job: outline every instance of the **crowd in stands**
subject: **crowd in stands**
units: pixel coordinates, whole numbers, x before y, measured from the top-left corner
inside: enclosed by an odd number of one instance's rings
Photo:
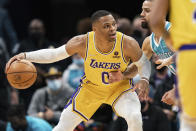
[[[68,63],[59,62],[47,65],[35,64],[38,74],[36,82],[30,88],[23,90],[18,90],[10,86],[6,78],[4,71],[5,65],[9,58],[15,54],[20,52],[31,51],[46,48],[53,48],[58,47],[56,43],[49,40],[51,38],[46,38],[46,32],[44,22],[39,19],[33,19],[29,22],[28,31],[28,37],[19,41],[7,11],[4,8],[0,7],[0,80],[1,84],[0,89],[0,131],[51,131],[58,121],[61,113],[69,99],[80,84],[80,79],[83,75],[84,66],[83,65],[84,61],[80,56],[76,55],[72,56],[71,62],[65,69],[63,65]],[[143,121],[143,127],[144,131],[179,131],[178,108],[175,106],[168,105],[162,102],[161,99],[164,93],[173,88],[174,80],[174,76],[166,67],[159,70],[156,69],[156,65],[152,63],[152,72],[150,82],[150,91],[148,100],[144,101],[141,101],[141,109]],[[115,115],[112,109],[108,104],[102,105],[88,122],[83,122],[79,125],[78,125],[74,131],[127,131],[127,125],[125,120]],[[118,18],[118,30],[126,34],[131,36],[137,40],[141,47],[144,38],[150,35],[150,31],[146,29],[141,28],[140,23],[140,17],[136,16],[132,21],[127,18]],[[80,20],[76,26],[77,28],[77,34],[83,34],[91,30],[91,25],[90,18],[85,18]],[[152,61],[156,60],[158,56],[153,56]],[[138,79],[137,75],[134,79],[135,83]]]

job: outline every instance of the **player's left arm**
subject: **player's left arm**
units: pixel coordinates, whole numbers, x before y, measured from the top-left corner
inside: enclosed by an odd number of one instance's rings
[[[143,53],[137,41],[131,37],[127,36],[125,36],[124,41],[124,45],[123,49],[126,59],[130,59],[130,61],[132,61],[134,65],[136,65],[141,79],[140,80],[138,83],[136,83],[134,88],[137,89],[137,88],[139,89],[139,93],[138,95],[141,100],[143,99],[147,99],[149,90],[148,85],[149,87],[149,80],[151,72],[151,64],[147,57],[146,57],[145,53]]]
[[[147,57],[146,57],[145,53],[143,53],[137,41],[131,37],[127,36],[125,36],[124,41],[124,49],[123,47],[124,54],[126,57],[126,59],[130,59],[130,60],[133,64],[137,66],[138,72],[141,78],[141,79],[145,79],[143,80],[148,81],[150,77],[151,69],[151,64]]]

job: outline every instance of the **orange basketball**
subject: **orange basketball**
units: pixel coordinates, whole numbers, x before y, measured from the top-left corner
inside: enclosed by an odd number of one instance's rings
[[[11,86],[18,89],[25,89],[30,87],[36,80],[37,76],[37,72],[35,66],[30,62],[26,60],[21,60],[19,61],[17,60],[15,61],[11,64],[9,69],[8,70],[6,74],[7,74],[7,78]]]

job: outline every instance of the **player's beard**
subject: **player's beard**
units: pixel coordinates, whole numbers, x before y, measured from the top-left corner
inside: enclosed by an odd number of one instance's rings
[[[141,27],[145,29],[149,29],[149,27],[148,22],[143,22],[145,21],[141,22]]]

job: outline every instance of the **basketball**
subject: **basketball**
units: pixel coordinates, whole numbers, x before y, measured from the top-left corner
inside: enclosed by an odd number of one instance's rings
[[[37,72],[35,66],[30,62],[26,60],[21,60],[19,61],[17,60],[15,61],[11,64],[9,69],[8,70],[6,74],[7,74],[7,77],[8,81],[12,87],[19,89],[25,89],[30,87],[36,80],[37,76]]]

